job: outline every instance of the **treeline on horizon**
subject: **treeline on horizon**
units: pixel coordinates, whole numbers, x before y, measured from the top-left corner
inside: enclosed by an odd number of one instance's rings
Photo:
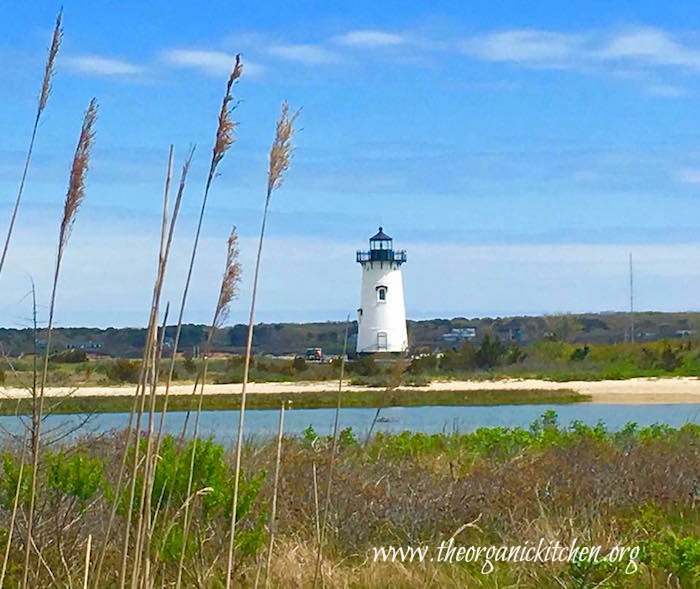
[[[630,314],[621,312],[611,313],[562,314],[536,316],[519,316],[499,318],[458,318],[408,321],[409,337],[412,351],[422,353],[460,348],[463,340],[448,338],[451,332],[469,327],[476,328],[476,338],[472,342],[478,344],[487,336],[505,343],[524,345],[540,340],[561,341],[575,344],[618,343],[630,341]],[[341,352],[346,324],[342,321],[301,323],[256,323],[253,342],[255,353],[278,355],[303,354],[307,347],[321,347],[326,355],[336,355]],[[72,327],[68,328],[54,328],[55,352],[76,347],[92,354],[120,357],[141,357],[146,337],[146,329],[133,327],[109,328]],[[646,342],[692,337],[700,331],[700,312],[639,312],[634,315],[635,341]],[[34,349],[34,333],[32,329],[0,328],[0,345],[6,355],[15,356],[32,353]],[[212,343],[214,351],[240,353],[245,349],[247,325],[237,324],[218,329]],[[182,327],[177,351],[189,355],[195,355],[207,340],[209,327],[202,324],[187,324]],[[357,333],[357,322],[352,320],[349,325],[349,349],[353,349],[354,339]],[[165,335],[166,355],[168,346],[175,334],[176,326],[168,326]],[[40,331],[38,345],[40,351],[44,343]]]

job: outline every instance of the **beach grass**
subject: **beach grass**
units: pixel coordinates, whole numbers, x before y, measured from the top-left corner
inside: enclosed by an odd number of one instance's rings
[[[382,390],[347,392],[343,394],[343,407],[358,408],[373,408],[401,406],[476,406],[542,404],[568,404],[591,401],[590,396],[564,388],[555,390],[479,390],[467,391],[449,390],[428,392],[419,390],[399,389],[389,392]],[[285,393],[248,393],[246,402],[248,409],[278,409],[282,402],[289,402],[292,408],[303,409],[335,408],[336,404],[336,391],[309,391]],[[64,414],[83,413],[121,413],[130,411],[134,397],[130,395],[113,396],[88,396],[52,397],[47,402],[52,405],[52,413]],[[202,396],[202,410],[234,410],[240,408],[241,394],[216,394]],[[197,409],[197,399],[190,395],[170,395],[168,402],[168,411],[184,411]],[[25,412],[30,407],[31,399],[0,400],[0,415],[12,415]],[[160,394],[156,399],[156,408],[159,412],[165,398]]]

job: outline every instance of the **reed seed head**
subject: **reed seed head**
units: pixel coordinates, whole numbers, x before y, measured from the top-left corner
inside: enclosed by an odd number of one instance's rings
[[[230,303],[237,296],[239,288],[241,272],[241,265],[239,261],[239,253],[238,236],[236,227],[234,225],[228,239],[228,249],[225,270],[222,281],[220,292],[213,323],[215,328],[219,327],[224,323],[228,316]]]
[[[216,168],[229,148],[234,143],[234,132],[239,123],[231,119],[231,114],[236,105],[231,103],[233,102],[232,89],[234,84],[242,75],[243,67],[240,54],[236,55],[235,64],[227,83],[226,92],[223,99],[218,119],[218,124],[210,172],[210,176],[214,175]]]
[[[55,71],[55,63],[62,39],[63,32],[62,25],[62,9],[57,16],[50,49],[45,67],[44,75],[41,92],[38,105],[38,115],[45,109],[50,94],[52,77]]]
[[[66,246],[76,215],[85,195],[85,182],[89,164],[90,153],[94,140],[94,125],[97,118],[97,102],[93,97],[85,114],[78,143],[74,157],[71,170],[69,184],[64,207],[64,212],[60,232],[59,252],[61,253]]]
[[[268,187],[267,196],[270,197],[271,193],[282,185],[284,178],[284,173],[288,170],[294,148],[293,144],[294,128],[294,124],[300,113],[300,109],[290,115],[288,102],[284,101],[281,108],[281,113],[276,126],[276,134],[270,152],[268,179]]]

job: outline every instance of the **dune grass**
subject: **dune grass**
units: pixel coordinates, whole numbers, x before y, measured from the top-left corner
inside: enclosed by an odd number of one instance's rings
[[[590,396],[563,388],[555,390],[513,390],[435,391],[427,392],[408,389],[398,389],[388,393],[383,390],[343,393],[343,408],[374,408],[400,406],[468,406],[546,404],[564,404],[590,402]],[[291,408],[306,409],[337,408],[337,391],[326,391],[283,393],[247,393],[247,409],[278,409],[281,402],[289,402]],[[91,413],[122,413],[129,412],[133,403],[133,396],[91,396],[51,397],[51,403],[55,405],[51,413],[58,414]],[[196,411],[200,399],[202,410],[229,410],[240,409],[241,394],[222,394],[202,395],[201,399],[188,395],[171,395],[168,400],[168,412]],[[0,415],[13,415],[30,409],[31,399],[11,400],[0,400]],[[165,400],[162,394],[156,397],[156,410],[161,411]]]

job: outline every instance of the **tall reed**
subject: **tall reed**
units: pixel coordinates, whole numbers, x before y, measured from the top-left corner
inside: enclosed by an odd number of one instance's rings
[[[208,355],[214,335],[223,324],[228,316],[231,302],[237,295],[240,283],[241,269],[239,258],[238,236],[235,225],[228,237],[226,262],[218,299],[214,315],[205,346],[200,378],[201,383],[194,425],[193,438],[184,508],[183,523],[183,537],[178,567],[176,585],[177,589],[181,588],[186,549],[191,523],[191,515],[189,498],[192,492],[198,436],[199,423],[207,375]]]
[[[239,55],[237,56],[232,72],[228,80],[224,97],[219,111],[216,135],[209,170],[193,245],[177,323],[169,372],[166,384],[164,405],[159,424],[155,455],[157,457],[161,429],[167,412],[167,403],[181,330],[185,306],[197,253],[203,220],[211,184],[216,176],[217,167],[234,141],[234,132],[238,123],[232,120],[231,115],[234,108],[232,92],[233,86],[242,74],[243,66]],[[140,422],[145,406],[145,389],[141,388],[141,404],[137,411],[137,425],[135,429],[134,451],[135,455],[132,466],[129,506],[132,505],[135,491],[136,477],[139,461]],[[131,511],[128,512],[125,532],[120,579],[120,587],[124,589],[126,578],[126,571],[131,523]],[[149,430],[147,448],[148,455],[144,463],[147,477],[144,479],[145,493],[149,493],[152,485],[151,467],[153,446],[151,439],[153,432]],[[138,564],[141,556],[139,552],[134,555],[134,568],[132,578],[132,586],[136,584],[138,572]],[[142,543],[142,527],[139,526],[136,536],[136,547],[140,550]],[[143,515],[144,502],[138,505],[140,522]],[[149,411],[149,422],[155,407],[153,396],[153,402]],[[129,444],[124,451],[129,452]],[[145,354],[144,365],[148,360]]]
[[[172,383],[186,305],[194,267],[197,255],[202,226],[210,190],[212,184],[217,175],[217,169],[229,149],[235,141],[235,131],[239,123],[231,118],[236,105],[233,98],[233,87],[243,74],[243,63],[240,55],[236,55],[234,66],[227,82],[226,89],[219,111],[215,139],[208,173],[190,257],[188,269],[182,294],[173,343],[171,359],[165,385],[163,401],[155,442],[154,457],[159,454],[163,428],[167,414],[170,390]],[[151,469],[151,476],[147,483],[152,489],[154,469]],[[166,517],[168,511],[166,506]]]
[[[188,269],[181,299],[179,312],[173,344],[173,352],[166,382],[163,405],[158,432],[158,438],[160,439],[166,415],[170,389],[172,383],[176,357],[187,298],[194,266],[196,259],[201,230],[211,185],[216,176],[216,170],[228,150],[235,141],[235,131],[239,122],[232,120],[232,112],[236,106],[233,102],[232,88],[243,73],[243,65],[240,55],[237,55],[233,69],[227,83],[226,89],[219,112],[217,128],[209,170],[207,177],[196,230],[190,257]]]
[[[0,274],[2,273],[14,227],[24,190],[40,121],[47,104],[51,90],[52,79],[55,71],[56,60],[62,40],[63,31],[62,26],[62,9],[57,16],[51,44],[45,66],[41,91],[37,101],[37,108],[29,144],[19,186],[9,224],[0,260]]]
[[[156,299],[160,297],[160,289],[164,276],[164,270],[168,260],[176,223],[185,188],[194,150],[191,148],[182,166],[178,191],[173,211],[170,217],[168,229],[168,234],[164,248],[162,236],[159,258],[159,262],[149,316],[148,332],[139,379],[126,430],[127,446],[122,454],[122,458],[109,518],[102,545],[97,561],[96,570],[93,576],[94,586],[99,587],[103,565],[112,529],[116,516],[117,508],[126,472],[128,453],[135,420],[138,412],[142,382],[146,368],[147,359],[150,354],[149,343],[153,341],[152,332],[157,314]],[[171,145],[168,162],[168,171],[166,175],[166,187],[164,192],[167,193],[169,188],[169,178],[173,149]],[[165,195],[164,201],[168,199]]]
[[[343,343],[335,414],[334,418],[333,437],[324,505],[324,509],[323,522],[319,534],[313,585],[315,587],[321,571],[322,552],[330,509],[332,482],[339,438],[339,417],[342,404],[342,390],[347,352],[347,345],[350,321],[349,314],[346,319],[346,323]]]
[[[284,420],[285,406],[283,401],[280,407],[280,411],[278,427],[277,452],[276,456],[274,480],[273,483],[273,493],[270,516],[269,534],[270,533],[266,565],[266,588],[270,588],[270,577],[272,557],[274,546],[274,541],[276,529],[277,504],[279,480],[281,465],[282,446],[284,429]]]
[[[122,560],[120,578],[120,587],[124,587],[126,580],[126,571],[128,559],[134,498],[136,491],[136,476],[140,460],[139,456],[140,448],[141,423],[145,405],[145,394],[156,329],[160,299],[160,295],[164,278],[164,270],[162,257],[163,245],[163,235],[161,235],[160,253],[153,290],[144,348],[137,386],[127,431],[127,438],[124,453],[124,466],[131,446],[130,438],[133,433],[134,456],[132,462],[131,480],[122,553]],[[169,154],[164,193],[164,201],[168,201],[168,193],[172,168],[173,147],[171,146]],[[119,485],[115,497],[115,505],[121,493],[121,489]],[[135,419],[135,424],[132,431],[133,420]],[[134,572],[136,569],[136,563],[134,563]]]
[[[32,451],[33,465],[29,499],[25,551],[25,562],[22,586],[27,588],[31,550],[33,543],[32,533],[37,486],[40,446],[40,433],[43,414],[44,398],[51,344],[57,288],[62,261],[76,216],[85,196],[85,182],[89,166],[90,155],[94,140],[94,127],[97,117],[97,101],[93,98],[90,103],[84,117],[80,135],[73,160],[60,228],[50,303],[46,342],[37,413],[32,439]]]
[[[148,335],[143,358],[141,392],[138,405],[137,421],[135,433],[135,445],[134,476],[137,469],[142,416],[145,409],[147,384],[150,384],[150,397],[154,399],[158,376],[158,336],[157,323],[161,299],[162,286],[165,279],[168,252],[166,246],[168,231],[168,213],[174,149],[171,144],[164,190],[160,241],[156,279],[149,322]],[[143,525],[146,517],[144,513],[147,484],[142,484],[136,530],[132,587],[135,589],[137,578],[136,573],[140,571],[141,552],[144,532]],[[148,455],[152,446],[152,413],[149,413],[147,441],[147,457],[143,467],[146,472],[145,481],[149,466]],[[144,574],[148,578],[148,561],[145,567]],[[135,486],[136,477],[132,477],[132,490]],[[175,216],[171,223],[174,230]],[[150,383],[145,382],[150,379]]]
[[[299,110],[290,115],[288,105],[286,101],[282,104],[280,116],[277,122],[275,137],[273,141],[269,156],[268,179],[256,259],[249,317],[239,419],[235,457],[234,489],[232,503],[232,508],[226,578],[226,589],[230,589],[234,560],[236,521],[244,427],[244,422],[246,403],[246,393],[252,349],[255,308],[262,250],[270,201],[274,191],[282,186],[285,174],[290,166],[293,148],[294,125],[299,115]]]

